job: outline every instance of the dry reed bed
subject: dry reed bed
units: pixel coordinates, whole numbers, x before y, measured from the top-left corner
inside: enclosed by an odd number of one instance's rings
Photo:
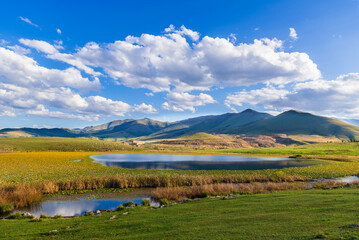
[[[104,188],[117,188],[121,189],[126,188],[157,187],[199,186],[222,183],[238,183],[261,182],[291,182],[309,180],[299,176],[278,176],[250,175],[244,176],[228,175],[230,176],[216,175],[199,176],[193,175],[182,175],[178,174],[168,175],[154,175],[123,175],[107,177],[97,177],[68,180],[59,180],[24,183],[4,183],[0,184],[0,204],[5,204],[10,203],[17,207],[26,206],[41,200],[41,196],[45,194],[51,194],[66,190],[94,190]]]
[[[228,183],[224,183],[207,185],[203,185],[188,187],[171,187],[157,188],[151,193],[151,197],[158,200],[161,199],[166,199],[176,201],[181,201],[189,199],[202,198],[212,196],[220,195],[243,194],[253,194],[262,193],[283,191],[290,190],[301,190],[313,188],[318,189],[329,189],[343,187],[359,187],[359,182],[347,183],[343,183],[331,181],[321,181],[323,182],[307,183],[300,183],[296,182],[292,183],[287,182],[275,183],[277,182],[257,183],[259,182],[251,183],[242,183],[238,184]]]

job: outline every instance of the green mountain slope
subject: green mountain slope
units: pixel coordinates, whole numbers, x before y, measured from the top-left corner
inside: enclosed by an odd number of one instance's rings
[[[260,113],[255,111],[251,109],[248,109],[239,113],[229,113],[217,116],[213,116],[212,118],[205,120],[191,127],[191,131],[198,131],[214,133],[220,133],[229,132],[239,128],[249,123],[255,122],[264,119],[271,118],[272,116],[266,113]]]
[[[158,121],[147,119],[142,119],[138,120],[128,119],[129,120],[117,121],[95,127],[92,127],[92,129],[104,129],[102,130],[91,130],[91,135],[102,138],[110,138],[114,137],[129,138],[135,137],[146,136],[158,131],[170,125],[172,123]],[[88,127],[85,132],[89,133]]]
[[[244,111],[239,113],[228,113],[220,115],[213,115],[207,116],[184,120],[170,126],[164,129],[149,136],[149,138],[176,138],[181,136],[194,134],[199,132],[214,133],[222,133],[234,131],[242,126],[259,120],[266,119],[272,117],[271,115],[264,113],[260,113],[250,109]]]
[[[236,134],[240,133],[249,134],[266,134],[281,133],[293,135],[303,134],[306,135],[335,136],[339,138],[350,139],[359,139],[359,127],[354,126],[332,118],[318,116],[308,113],[292,110],[291,110],[274,117],[251,123],[231,131],[226,132]]]
[[[318,116],[308,113],[291,110],[274,117],[268,114],[258,112],[248,109],[239,113],[230,113],[219,115],[212,115],[193,118],[171,123],[146,119],[141,119],[137,120],[133,119],[119,120],[96,126],[87,127],[81,130],[75,130],[63,128],[42,129],[32,128],[10,128],[0,130],[0,137],[10,137],[14,136],[25,137],[31,136],[38,137],[87,137],[110,138],[125,138],[160,139],[177,138],[202,132],[212,134],[255,134],[268,135],[281,133],[291,135],[305,135],[334,136],[341,139],[359,139],[359,127],[331,118]]]
[[[8,135],[12,135],[8,133],[12,133],[21,132],[24,134],[28,134],[34,137],[81,137],[86,135],[79,132],[81,131],[69,129],[63,128],[40,128],[42,129],[34,128],[6,128],[0,130],[0,134]]]

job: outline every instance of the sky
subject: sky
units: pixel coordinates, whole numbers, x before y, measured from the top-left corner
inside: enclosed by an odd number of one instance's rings
[[[286,110],[294,109],[341,119],[359,119],[359,17],[359,0],[293,0],[203,1],[55,1],[14,1],[2,1],[0,11],[0,128],[15,127],[58,127],[79,128],[103,123],[117,119],[146,118],[164,121],[175,121],[197,116],[242,111],[248,108],[275,115]]]

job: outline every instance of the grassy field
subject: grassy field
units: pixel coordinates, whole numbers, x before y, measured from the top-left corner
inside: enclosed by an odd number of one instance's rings
[[[271,169],[267,170],[245,171],[214,170],[210,171],[194,171],[172,170],[168,171],[156,170],[124,169],[103,166],[92,161],[88,156],[96,154],[110,153],[115,150],[122,153],[167,153],[159,151],[155,152],[138,148],[134,151],[123,151],[129,147],[115,143],[95,140],[83,139],[53,138],[19,138],[15,139],[0,139],[0,149],[11,148],[20,152],[10,152],[0,153],[0,203],[12,202],[19,207],[40,199],[41,195],[66,190],[77,190],[107,188],[147,187],[188,186],[217,183],[230,183],[263,182],[303,181],[315,178],[326,178],[359,175],[359,161],[355,160],[359,153],[358,143],[322,144],[309,145],[287,148],[246,149],[223,150],[208,152],[197,151],[189,152],[166,152],[180,154],[224,154],[239,155],[243,154],[250,155],[277,155],[287,157],[291,155],[315,156],[329,159],[337,158],[341,161],[322,161],[322,164],[308,167],[286,168],[281,170]],[[95,150],[100,152],[90,151]]]
[[[112,188],[194,186],[217,183],[290,182],[309,180],[313,178],[326,178],[359,175],[359,143],[316,144],[285,148],[242,149],[201,151],[156,151],[121,145],[117,143],[85,139],[53,138],[8,138],[0,140],[0,204],[11,203],[17,206],[24,206],[40,200],[43,194],[53,193],[70,190],[78,190]],[[26,220],[0,220],[0,239],[32,239],[36,238],[83,239],[140,239],[144,238],[157,239],[202,239],[206,238],[225,239],[311,239],[319,238],[332,239],[359,239],[359,228],[349,226],[359,222],[358,204],[357,197],[359,193],[358,187],[329,190],[314,190],[248,195],[244,195],[226,200],[214,199],[205,199],[179,204],[161,209],[151,209],[139,207],[128,210],[129,214],[115,213],[105,213],[101,216],[92,216],[69,219],[50,219],[39,222],[30,222]],[[248,171],[229,171],[221,170],[203,171],[123,169],[103,166],[92,161],[88,156],[109,153],[203,154],[266,156],[298,156],[324,159],[321,165],[305,167]],[[287,183],[283,183],[283,189],[291,189]],[[114,220],[108,220],[112,215],[118,215]],[[48,232],[57,229],[55,233]]]
[[[322,157],[339,156],[359,156],[359,142],[346,142],[344,143],[325,143],[306,145],[296,146],[292,147],[274,148],[262,148],[240,149],[231,149],[211,150],[212,152],[221,153],[251,154],[272,155],[287,155],[287,156],[300,154],[301,155],[318,156]]]
[[[138,150],[137,148],[120,144],[115,142],[108,141],[94,140],[86,138],[71,138],[49,137],[36,137],[31,138],[0,138],[0,152],[32,152],[51,151],[68,152],[89,151],[87,152],[96,151],[100,152],[105,151],[122,151],[126,150],[130,151],[134,151]]]
[[[359,228],[351,225],[359,223],[358,200],[359,188],[345,188],[330,190],[312,190],[251,195],[243,195],[225,200],[217,199],[203,199],[175,205],[160,209],[150,209],[142,207],[136,207],[126,211],[129,215],[123,215],[122,212],[104,213],[100,216],[91,216],[68,219],[51,219],[40,222],[29,222],[29,220],[6,220],[0,221],[0,239],[359,239]],[[112,215],[116,215],[116,219],[110,220]],[[49,233],[54,230],[58,231]]]

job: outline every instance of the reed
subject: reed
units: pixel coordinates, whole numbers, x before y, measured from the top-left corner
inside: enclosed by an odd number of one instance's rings
[[[259,182],[278,181],[278,178],[259,175],[242,176],[208,175],[179,175],[181,174],[165,175],[146,174],[142,175],[122,174],[122,175],[103,177],[94,177],[63,180],[47,180],[39,182],[17,183],[4,183],[0,184],[0,204],[12,204],[16,207],[21,207],[30,205],[41,200],[42,195],[47,194],[54,194],[62,191],[83,190],[93,190],[107,188],[117,188],[121,189],[128,188],[138,188],[149,187],[153,188],[160,187],[197,186],[206,186],[211,184],[230,183]],[[292,182],[304,179],[291,176],[287,178],[281,178],[279,181],[285,181]]]
[[[321,181],[323,182],[310,183],[306,183],[272,182],[262,183],[258,182],[250,183],[241,183],[237,184],[231,183],[223,183],[217,184],[203,185],[188,187],[171,187],[157,188],[151,193],[151,197],[157,200],[162,199],[166,199],[176,201],[181,201],[189,199],[201,198],[219,195],[244,194],[255,194],[262,193],[283,191],[292,190],[301,190],[313,188],[318,189],[327,189],[347,187],[359,187],[359,182],[347,183],[343,183],[331,181]]]

